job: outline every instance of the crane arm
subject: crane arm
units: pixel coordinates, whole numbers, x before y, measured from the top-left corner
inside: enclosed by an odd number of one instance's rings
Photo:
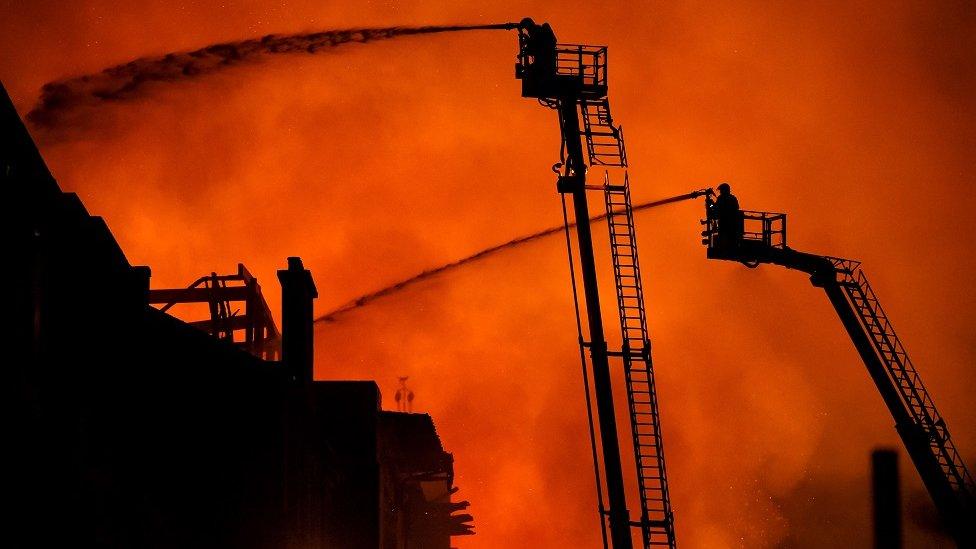
[[[703,233],[708,258],[738,261],[752,267],[765,263],[775,264],[810,274],[812,284],[823,289],[857,351],[891,415],[908,454],[941,515],[947,528],[960,547],[976,547],[976,486],[950,435],[945,421],[940,414],[858,262],[840,258],[806,253],[791,249],[786,244],[785,214],[746,211],[742,214],[747,227],[735,242],[717,237],[721,227],[712,219],[703,220],[707,228]]]
[[[862,270],[857,262],[823,257],[833,268],[829,276],[813,276],[814,284],[823,288],[870,375],[894,421],[896,430],[911,460],[943,519],[945,525],[960,547],[976,547],[976,486],[950,435],[945,421],[940,414]]]

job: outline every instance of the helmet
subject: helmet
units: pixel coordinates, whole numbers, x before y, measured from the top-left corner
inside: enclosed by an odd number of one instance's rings
[[[730,186],[728,183],[724,182],[717,186],[719,191],[730,191]]]
[[[529,17],[525,17],[527,18],[523,18],[519,24],[520,29],[521,28],[528,28],[536,26],[536,25],[533,19]]]

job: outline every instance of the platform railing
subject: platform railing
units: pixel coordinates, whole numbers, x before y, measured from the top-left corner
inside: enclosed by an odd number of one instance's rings
[[[730,228],[731,234],[735,235],[741,231],[739,238],[729,237],[728,243],[739,240],[772,248],[786,249],[786,214],[774,212],[768,212],[741,210],[739,213],[741,217],[741,228],[735,227]],[[702,234],[703,238],[703,244],[710,248],[716,248],[722,245],[720,235],[724,230],[720,225],[720,221],[717,217],[709,215],[704,222],[705,228]]]
[[[579,78],[583,86],[589,87],[598,86],[607,86],[607,48],[603,46],[597,46],[574,44],[558,44],[556,48],[556,76],[571,76]]]

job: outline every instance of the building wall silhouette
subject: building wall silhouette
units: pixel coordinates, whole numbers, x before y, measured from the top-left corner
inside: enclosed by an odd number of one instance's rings
[[[311,277],[295,257],[283,272],[283,361],[264,361],[147,305],[150,269],[130,264],[103,220],[89,214],[76,194],[61,192],[6,94],[0,86],[0,182],[7,199],[4,226],[14,256],[3,271],[14,291],[10,313],[15,349],[9,350],[3,400],[12,407],[4,430],[6,525],[0,537],[5,547],[213,548],[316,547],[449,547],[450,516],[427,513],[437,502],[404,505],[401,494],[415,494],[433,466],[448,491],[453,485],[453,460],[443,449],[428,415],[381,413],[379,388],[372,382],[314,382],[311,378]]]

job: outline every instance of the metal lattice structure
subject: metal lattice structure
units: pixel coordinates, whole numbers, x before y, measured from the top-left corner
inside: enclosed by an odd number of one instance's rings
[[[789,248],[786,242],[786,215],[763,212],[741,212],[745,228],[734,240],[719,237],[722,227],[714,218],[707,216],[703,242],[708,247],[708,258],[738,261],[752,267],[766,262],[809,273],[814,285],[824,289],[861,358],[892,417],[906,450],[951,534],[962,548],[976,545],[976,485],[951,437],[945,420],[941,415],[858,261],[835,257],[804,253]]]
[[[859,262],[837,258],[829,258],[837,273],[838,281],[848,298],[873,346],[874,350],[883,363],[891,382],[897,390],[903,405],[915,423],[924,434],[926,445],[956,497],[963,501],[976,499],[976,485],[952,440],[945,421],[938,411],[920,376],[862,269]]]
[[[238,272],[227,275],[219,275],[215,273],[201,277],[184,289],[152,289],[149,293],[149,304],[160,306],[160,311],[166,312],[178,304],[207,304],[209,318],[189,321],[188,323],[218,339],[224,340],[260,358],[267,360],[279,360],[281,348],[281,336],[257,281],[242,264],[238,264]]]
[[[629,176],[625,173],[623,185],[611,185],[607,176],[604,188],[610,244],[622,340],[622,348],[619,354],[624,368],[641,514],[638,522],[644,547],[675,547],[674,524],[667,479],[661,426],[644,301],[643,285],[637,250],[633,209],[631,202]]]
[[[607,93],[607,47],[558,43],[549,25],[536,25],[529,20],[519,27],[520,47],[515,76],[522,81],[522,96],[536,99],[558,113],[563,147],[557,170],[557,190],[562,196],[580,346],[603,539],[605,547],[610,542],[615,549],[633,548],[632,528],[640,529],[642,547],[675,547],[674,527],[667,483],[660,424],[637,252],[628,179],[622,186],[586,184],[588,166],[627,168],[628,162],[622,131],[612,118]],[[605,338],[587,201],[587,191],[603,190],[611,239],[611,253],[622,334],[622,349],[610,350]],[[630,430],[634,450],[640,518],[632,521],[628,509],[611,383],[611,358],[620,359],[626,384]],[[566,197],[572,200],[583,302],[580,306]],[[594,426],[590,395],[589,372],[592,376],[598,431]]]

